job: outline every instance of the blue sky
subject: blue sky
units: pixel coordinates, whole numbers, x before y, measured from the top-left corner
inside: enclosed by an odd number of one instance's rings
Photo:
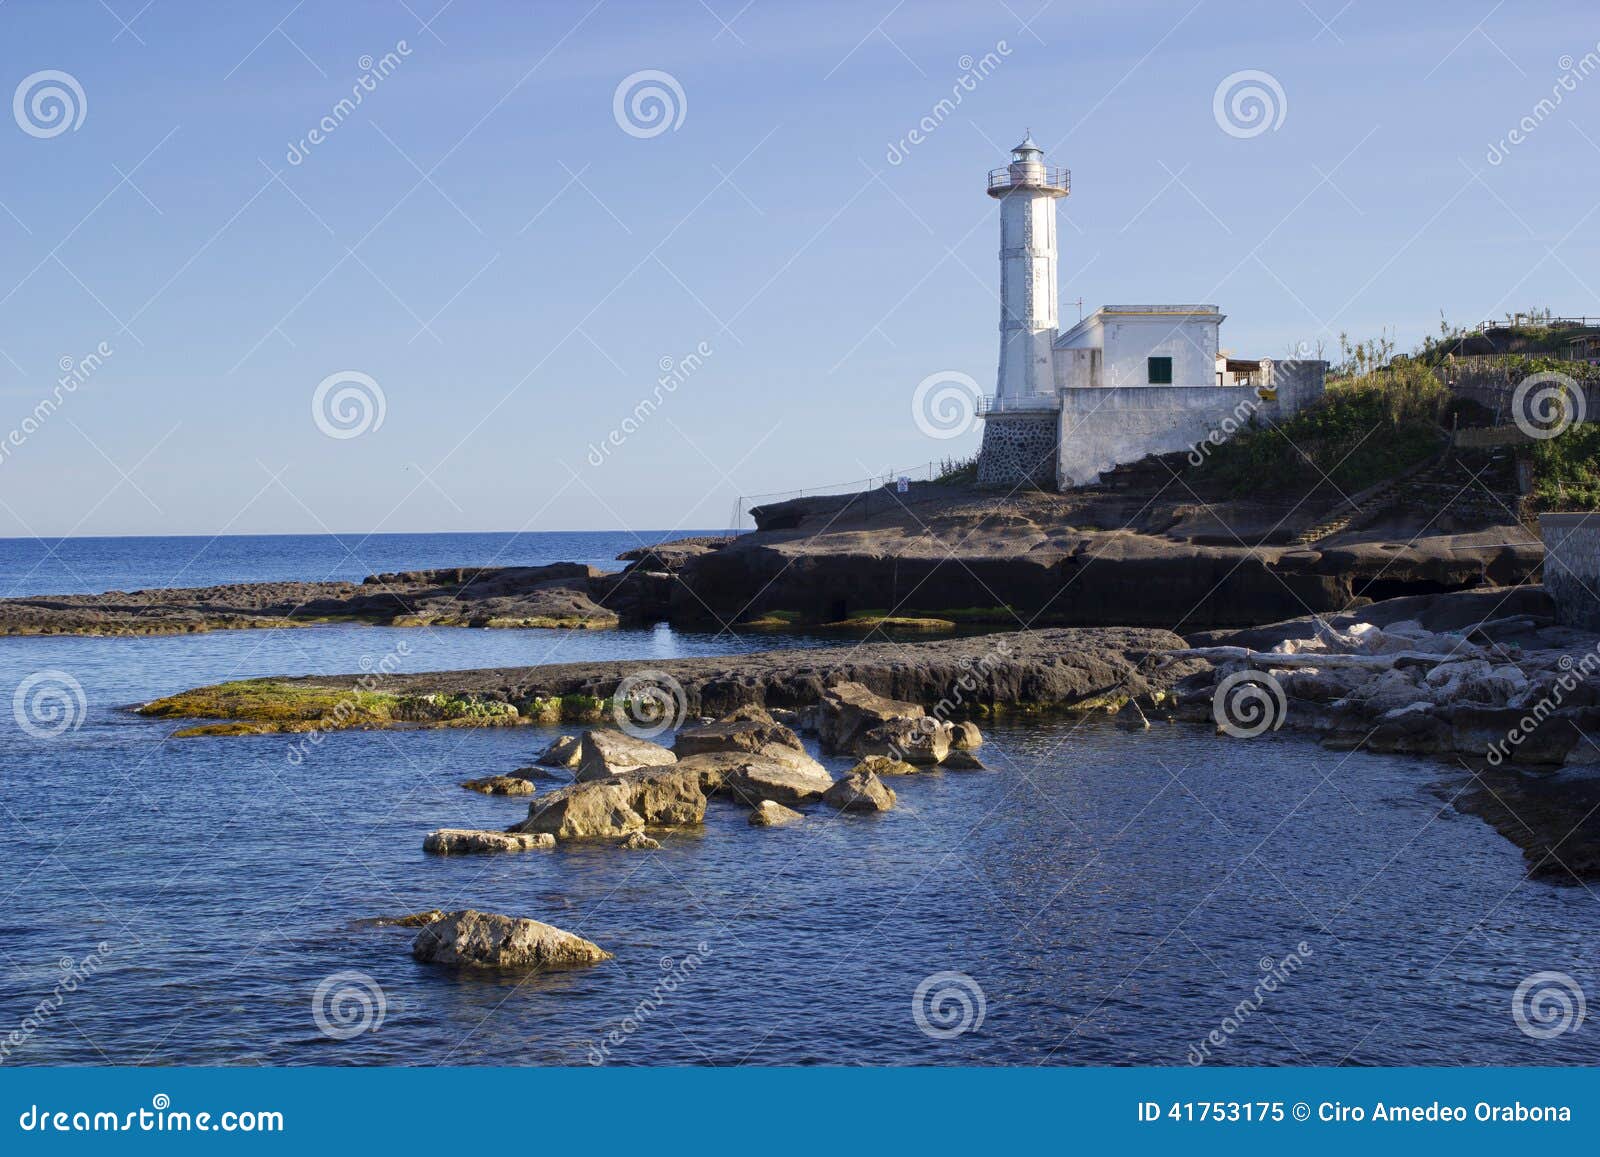
[[[1063,302],[1210,301],[1224,309],[1223,345],[1256,356],[1391,327],[1404,347],[1437,327],[1537,305],[1596,315],[1600,75],[1576,80],[1554,109],[1535,109],[1600,41],[1593,7],[1577,3],[1262,3],[876,2],[497,3],[478,0],[343,3],[12,0],[0,7],[4,93],[45,69],[67,73],[83,92],[80,124],[0,118],[0,430],[22,432],[0,456],[0,535],[652,528],[725,526],[736,497],[843,481],[976,449],[979,434],[930,439],[911,418],[910,395],[927,375],[955,370],[991,389],[997,352],[997,212],[983,178],[1028,127],[1074,181],[1060,209]],[[1223,78],[1246,69],[1270,73],[1281,89],[1281,123],[1252,137],[1224,132],[1212,104]],[[355,437],[328,437],[311,411],[318,383],[348,370],[376,382],[384,417]],[[668,73],[683,93],[672,129],[626,133],[613,111],[619,83],[643,69]],[[661,366],[702,346],[711,352],[609,454],[590,454],[656,388]],[[294,164],[287,156],[387,52],[398,62]],[[61,373],[105,343],[111,354],[47,416],[22,428]],[[987,53],[996,62],[947,115],[934,110]],[[938,124],[892,164],[889,148],[930,115]],[[1492,164],[1488,153],[1528,116],[1535,126]]]

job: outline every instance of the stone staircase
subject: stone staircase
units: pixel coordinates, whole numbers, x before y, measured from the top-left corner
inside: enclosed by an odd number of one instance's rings
[[[1415,473],[1400,475],[1352,497],[1324,520],[1300,533],[1293,541],[1298,545],[1310,545],[1359,526],[1386,508],[1401,505],[1439,517],[1449,515],[1476,522],[1515,522],[1521,507],[1513,449],[1507,446],[1475,451],[1449,450]]]

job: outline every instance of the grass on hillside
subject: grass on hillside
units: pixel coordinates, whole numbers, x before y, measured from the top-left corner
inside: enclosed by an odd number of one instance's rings
[[[1447,400],[1447,389],[1427,367],[1411,362],[1397,362],[1386,367],[1329,383],[1324,397],[1309,408],[1275,425],[1254,422],[1221,445],[1210,447],[1205,462],[1195,469],[1199,479],[1217,484],[1234,496],[1243,497],[1275,492],[1302,493],[1328,479],[1348,494],[1375,484],[1431,457],[1440,449],[1441,433],[1437,419]]]
[[[1540,508],[1547,510],[1600,510],[1600,424],[1586,423],[1571,426],[1558,437],[1532,443],[1531,454],[1534,466],[1534,496]]]

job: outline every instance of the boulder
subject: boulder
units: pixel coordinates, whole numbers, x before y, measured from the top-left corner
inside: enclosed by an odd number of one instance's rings
[[[880,755],[872,755],[862,759],[852,768],[850,774],[871,773],[881,777],[914,774],[920,769],[903,761]]]
[[[624,837],[650,826],[686,826],[703,822],[707,802],[698,770],[673,766],[641,769],[602,779],[579,782],[543,796],[530,805],[528,818],[510,830],[521,832],[543,832],[562,840]]]
[[[943,769],[954,770],[986,770],[985,765],[969,750],[956,749],[950,752],[939,766]]]
[[[799,738],[789,727],[769,721],[751,720],[724,720],[707,725],[683,729],[676,735],[672,750],[680,757],[706,753],[735,751],[758,752],[768,745],[784,746],[800,751],[805,750]]]
[[[805,750],[778,744],[769,744],[762,747],[756,754],[765,759],[779,763],[796,772],[815,776],[820,775],[832,778],[820,762],[813,758]]]
[[[753,807],[765,799],[787,805],[810,802],[820,799],[832,784],[832,778],[818,763],[814,770],[779,761],[764,755],[752,755],[726,776],[725,789],[736,798]]]
[[[950,744],[953,749],[969,751],[979,748],[983,741],[981,733],[976,725],[968,720],[951,724]]]
[[[661,847],[660,842],[646,835],[642,832],[636,831],[620,841],[618,846],[625,849],[634,850],[655,850]]]
[[[896,794],[871,772],[853,772],[832,785],[823,795],[823,802],[842,811],[867,812],[882,812],[890,810],[896,803]]]
[[[530,795],[535,793],[536,787],[534,783],[523,777],[516,775],[495,775],[462,782],[460,786],[469,790],[492,795]]]
[[[752,759],[750,753],[734,752],[712,752],[684,757],[673,766],[676,770],[693,772],[698,778],[702,792],[708,796],[724,791],[727,776]]]
[[[563,735],[551,743],[536,759],[536,763],[549,767],[573,768],[577,766],[580,755],[581,740],[576,737]]]
[[[866,731],[892,720],[912,720],[922,718],[925,713],[919,705],[895,700],[876,694],[860,683],[844,682],[830,687],[823,692],[814,717],[816,730],[826,750],[840,752],[853,750],[857,740]]]
[[[434,831],[425,837],[423,848],[425,852],[443,855],[519,851],[537,848],[549,848],[555,845],[555,838],[549,834],[448,828]]]
[[[894,719],[868,729],[856,738],[852,750],[859,755],[880,755],[918,765],[929,765],[941,763],[950,751],[950,725],[929,717],[917,719]]]
[[[743,721],[752,721],[766,723],[772,723],[777,721],[775,715],[759,704],[745,704],[722,716],[718,721],[725,723]]]
[[[581,740],[576,779],[581,782],[602,779],[644,767],[669,766],[677,761],[672,751],[658,744],[631,736],[619,730],[595,729],[586,732]]]
[[[587,965],[609,959],[612,955],[588,940],[536,920],[511,917],[468,909],[452,912],[424,927],[413,943],[413,958],[426,963],[465,967],[517,969],[561,968]]]
[[[753,826],[772,827],[788,825],[803,819],[803,814],[771,800],[762,800],[756,804],[749,816],[749,824]]]

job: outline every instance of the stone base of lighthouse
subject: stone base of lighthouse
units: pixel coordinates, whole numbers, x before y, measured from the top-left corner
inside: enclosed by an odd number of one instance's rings
[[[1052,410],[1032,413],[992,414],[985,417],[985,426],[978,464],[978,486],[988,488],[1027,488],[1054,490],[1056,485],[1059,414]]]

